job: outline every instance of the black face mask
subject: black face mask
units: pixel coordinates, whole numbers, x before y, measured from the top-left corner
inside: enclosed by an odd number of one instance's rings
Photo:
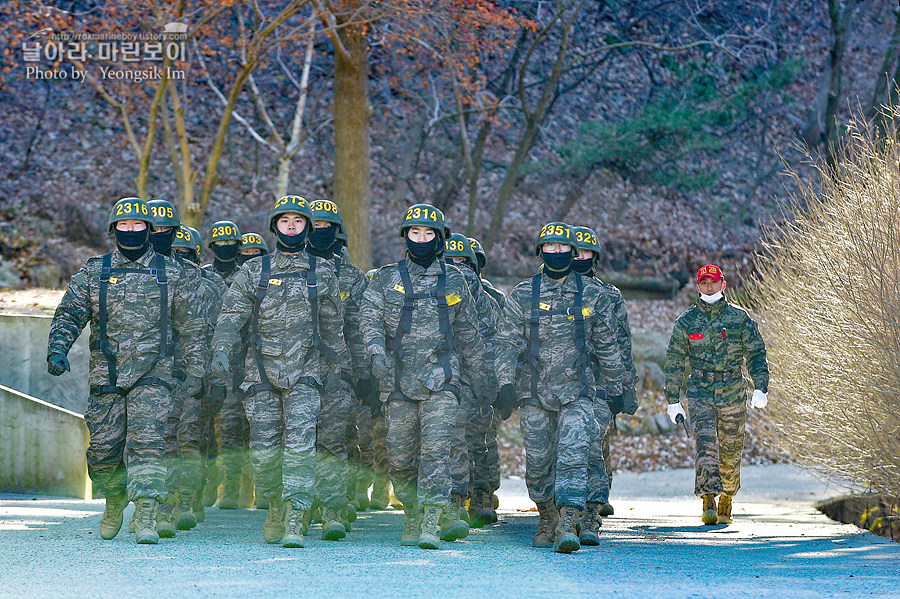
[[[236,262],[240,267],[244,264],[249,260],[255,257],[263,255],[262,252],[258,254],[249,254],[247,255],[243,254],[239,254],[236,258]]]
[[[583,275],[592,276],[593,272],[593,257],[588,259],[574,259],[572,262],[572,270],[578,273]]]
[[[123,231],[118,229],[114,229],[116,241],[120,253],[131,261],[135,261],[139,258],[144,255],[149,247],[148,236],[149,238],[149,229],[137,231]]]
[[[150,243],[156,252],[167,256],[171,255],[171,248],[175,235],[175,229],[173,227],[166,232],[152,233],[149,236]]]
[[[197,258],[195,252],[190,250],[182,249],[177,249],[173,251],[175,255],[185,260],[187,260],[193,263],[197,263]]]
[[[234,262],[239,252],[239,243],[231,243],[233,244],[221,245],[212,244],[212,249],[216,259],[220,262]]]
[[[561,279],[567,275],[571,270],[573,260],[571,252],[555,253],[546,253],[542,251],[541,255],[544,262],[544,273],[548,276],[554,279]]]
[[[407,236],[406,240],[407,250],[411,260],[415,263],[425,268],[431,265],[434,260],[437,256],[438,250],[438,236],[435,236],[432,240],[422,243],[411,241]]]
[[[343,242],[339,240],[335,240],[331,247],[331,252],[336,256],[341,256],[342,254]]]
[[[279,250],[286,253],[295,253],[301,250],[306,240],[307,234],[306,227],[304,230],[298,234],[294,235],[288,235],[276,230],[277,240],[276,244]]]
[[[330,258],[333,254],[331,249],[334,242],[336,231],[335,226],[327,226],[329,227],[313,228],[308,239],[308,252],[313,255],[324,258]]]

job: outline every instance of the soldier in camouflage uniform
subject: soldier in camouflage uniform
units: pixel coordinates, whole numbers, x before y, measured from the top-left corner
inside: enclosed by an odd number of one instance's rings
[[[227,293],[214,336],[211,369],[221,375],[230,372],[232,349],[240,343],[241,329],[250,325],[250,347],[245,364],[245,380],[240,384],[250,425],[250,448],[253,477],[260,492],[268,499],[269,508],[263,531],[265,541],[289,547],[304,547],[304,523],[314,500],[316,426],[320,404],[320,388],[327,394],[335,382],[329,373],[339,373],[346,355],[338,284],[333,269],[303,250],[313,218],[308,202],[299,196],[285,196],[277,201],[270,215],[270,229],[278,236],[277,249],[271,254],[251,259],[238,271]]]
[[[91,438],[86,454],[89,474],[96,488],[106,497],[106,509],[101,520],[101,537],[109,540],[118,533],[129,497],[138,511],[136,533],[137,543],[157,543],[156,512],[158,501],[166,497],[164,425],[171,407],[173,388],[173,355],[182,356],[186,373],[181,392],[190,396],[200,391],[208,355],[203,345],[201,302],[173,259],[154,253],[148,240],[152,225],[147,204],[139,198],[125,198],[115,203],[109,219],[109,233],[115,236],[117,247],[112,253],[90,259],[74,276],[55,314],[49,334],[48,371],[57,376],[69,369],[67,354],[85,326],[91,324],[89,383],[91,388],[85,419]]]
[[[732,498],[740,488],[740,468],[747,407],[747,382],[742,372],[745,365],[755,388],[750,403],[753,408],[764,408],[767,402],[769,375],[764,342],[755,323],[746,311],[728,302],[723,293],[726,286],[721,270],[716,265],[705,265],[699,269],[697,276],[698,301],[676,320],[667,350],[665,367],[668,413],[674,423],[685,416],[680,400],[681,391],[686,387],[687,402],[696,443],[695,468],[695,494],[703,499],[702,521],[707,525],[731,523]],[[685,362],[690,365],[690,377],[685,377]]]
[[[380,381],[382,389],[392,389],[387,402],[387,441],[392,481],[396,495],[404,506],[406,522],[400,544],[435,549],[440,545],[442,512],[451,509],[451,439],[459,405],[460,354],[477,372],[484,369],[484,348],[478,333],[474,302],[465,278],[456,267],[445,263],[439,256],[444,247],[445,227],[443,214],[432,205],[419,204],[407,209],[399,234],[406,239],[407,258],[377,270],[366,289],[360,311],[360,326],[367,351],[372,360],[372,372]]]
[[[357,514],[348,499],[348,432],[351,416],[355,417],[357,403],[352,393],[351,382],[357,378],[363,363],[367,361],[358,326],[359,303],[365,289],[367,277],[340,254],[335,255],[333,250],[338,232],[343,230],[343,223],[338,206],[327,199],[311,202],[314,225],[307,242],[307,252],[332,267],[338,282],[345,343],[351,359],[349,363],[344,363],[339,371],[328,373],[330,383],[323,392],[317,427],[316,453],[317,459],[317,499],[323,503],[322,517],[323,539],[335,541],[344,537]]]
[[[242,234],[239,249],[239,254],[236,260],[238,267],[242,266],[245,262],[256,256],[264,255],[269,253],[268,245],[259,233],[251,232]]]
[[[574,525],[585,508],[589,450],[595,430],[593,404],[597,384],[590,362],[595,358],[607,392],[622,394],[625,372],[620,352],[605,315],[609,308],[609,299],[603,288],[595,280],[571,272],[572,260],[577,253],[573,231],[563,223],[549,223],[542,229],[535,246],[535,254],[541,256],[544,263],[540,273],[516,286],[507,298],[504,323],[497,337],[497,369],[501,387],[498,400],[502,411],[509,412],[511,405],[521,402],[521,427],[526,447],[526,484],[540,514],[540,523],[532,545],[540,547],[553,546],[556,552],[569,553],[581,547]],[[524,357],[525,366],[520,377],[516,371],[520,356]],[[517,397],[515,382],[520,382]]]
[[[218,443],[215,432],[215,419],[223,403],[226,393],[226,381],[218,379],[208,372],[204,382],[204,392],[200,398],[199,407],[197,441],[200,458],[200,472],[191,506],[191,512],[198,523],[205,520],[203,493],[211,472],[218,471],[214,466],[218,455]],[[227,287],[223,279],[210,269],[199,268],[207,301],[207,319],[210,324],[206,341],[207,348],[211,345],[212,337]],[[182,225],[176,233],[172,246],[172,252],[186,264],[191,263],[199,267],[202,244],[202,240],[199,233],[196,229]],[[210,485],[215,488],[220,481],[213,481]]]
[[[616,395],[606,392],[605,388],[594,396],[594,414],[597,426],[597,436],[592,440],[588,466],[588,489],[587,502],[581,525],[580,539],[581,545],[599,545],[599,529],[602,523],[600,517],[613,514],[612,506],[608,502],[612,478],[612,468],[609,458],[609,437],[615,429],[615,416],[620,413],[634,414],[638,407],[635,393],[636,375],[632,352],[631,334],[626,308],[620,291],[614,286],[603,282],[595,275],[594,268],[600,256],[600,247],[596,233],[588,227],[573,227],[579,254],[573,262],[573,271],[598,282],[608,298],[609,309],[604,316],[610,329],[615,332],[615,338],[625,366],[626,376],[622,394]],[[599,372],[595,372],[595,378],[600,386],[605,385]]]
[[[236,509],[247,506],[240,501],[240,495],[243,475],[249,464],[248,457],[249,431],[247,419],[243,404],[243,393],[239,386],[244,379],[243,366],[247,350],[247,331],[245,330],[231,355],[232,359],[231,375],[225,380],[227,392],[218,416],[220,443],[219,465],[224,471],[222,494],[217,505],[221,509]],[[203,267],[221,276],[227,286],[231,285],[239,269],[238,259],[242,235],[235,222],[223,220],[212,223],[207,242],[214,255],[214,262]]]
[[[497,387],[494,365],[494,337],[496,333],[496,306],[494,300],[483,288],[476,272],[476,256],[467,237],[454,232],[445,243],[444,257],[460,269],[466,279],[474,299],[479,329],[485,349],[487,368],[482,372],[473,372],[463,368],[460,378],[460,406],[454,438],[451,471],[454,481],[452,500],[459,513],[470,519],[465,510],[465,503],[473,489],[474,470],[485,468],[485,431],[493,421],[492,403],[496,400]],[[477,519],[484,501],[484,489],[479,489],[477,496],[473,494],[470,506]],[[457,525],[462,533],[469,534],[461,525]],[[479,520],[477,524],[482,527],[485,523]],[[487,492],[487,499],[490,499],[491,492]]]
[[[470,412],[471,417],[468,430],[470,447],[472,454],[472,486],[469,509],[472,526],[478,528],[498,521],[496,510],[498,504],[496,492],[500,484],[500,464],[497,440],[497,431],[502,420],[501,415],[493,406],[496,401],[496,397],[491,400],[492,405],[482,413]],[[506,297],[481,275],[487,261],[486,255],[479,241],[473,238],[467,238],[475,256],[473,268],[485,293],[491,298],[494,326],[494,337],[503,317],[503,309]],[[494,347],[488,353],[488,359],[493,361]]]

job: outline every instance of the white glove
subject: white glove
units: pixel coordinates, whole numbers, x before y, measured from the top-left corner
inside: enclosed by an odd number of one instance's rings
[[[686,414],[680,402],[675,404],[669,404],[667,408],[667,412],[670,419],[673,424],[677,422],[677,417],[679,414],[684,417],[686,417]]]
[[[757,388],[753,393],[751,399],[750,404],[752,408],[765,408],[767,405],[767,394]]]

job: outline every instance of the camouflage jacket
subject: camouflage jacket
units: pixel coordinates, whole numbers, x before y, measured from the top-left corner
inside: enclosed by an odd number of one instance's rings
[[[504,307],[506,298],[504,294],[494,287],[490,281],[484,278],[480,279],[483,289],[495,300],[501,311]]]
[[[625,386],[633,389],[637,382],[637,378],[632,349],[632,335],[628,319],[627,310],[620,290],[612,284],[605,283],[598,278],[594,277],[605,291],[609,299],[609,309],[607,313],[607,319],[611,330],[615,331],[615,337],[622,357],[626,372]]]
[[[472,296],[464,276],[455,266],[436,260],[427,269],[407,260],[408,270],[414,293],[426,293],[435,291],[442,264],[446,270],[446,294],[449,318],[455,345],[460,350],[449,356],[451,375],[450,385],[459,385],[460,357],[464,357],[466,364],[477,370],[484,369],[484,347],[478,332],[478,323]],[[445,373],[440,359],[441,349],[446,341],[439,328],[439,312],[435,298],[414,300],[410,333],[401,339],[402,356],[400,389],[410,400],[419,401],[426,400],[431,393],[444,389]],[[392,355],[391,342],[398,328],[405,292],[397,262],[380,268],[375,272],[366,289],[360,309],[360,329],[369,357],[379,354]],[[392,381],[382,381],[382,390],[394,387]]]
[[[572,308],[577,291],[576,276],[573,272],[561,282],[542,274],[539,301],[540,323],[538,332],[539,342],[537,396],[529,401],[539,403],[544,409],[558,410],[561,403],[570,401],[582,394],[594,396],[595,379],[589,363],[579,370],[577,364],[582,358],[576,346],[576,327],[573,319],[566,315],[553,315],[548,313]],[[532,279],[518,283],[507,298],[504,312],[505,319],[497,336],[497,371],[500,385],[516,382],[520,399],[528,402],[532,395],[531,366],[527,360],[532,299]],[[621,394],[626,375],[622,357],[606,316],[609,306],[609,296],[596,280],[582,276],[583,288],[582,312],[585,317],[585,337],[588,359],[595,359],[605,383],[606,391],[611,395]],[[520,357],[523,364],[518,372]]]
[[[334,257],[333,262],[340,288],[340,295],[343,308],[344,328],[344,336],[351,359],[351,364],[349,368],[344,368],[356,379],[368,376],[368,361],[359,326],[359,307],[368,283],[368,278],[363,271],[351,263],[346,248],[342,248],[342,255]]]
[[[215,260],[213,263],[209,263],[202,266],[203,269],[215,274],[221,278],[225,284],[226,288],[230,286],[238,272],[240,271],[240,267],[237,267],[233,270],[227,271],[221,271],[216,268],[216,264]]]
[[[473,371],[465,367],[461,374],[462,379],[466,384],[474,385],[474,389],[480,390],[489,397],[482,397],[483,401],[492,401],[497,391],[496,373],[494,369],[494,347],[497,321],[496,314],[497,304],[483,287],[476,273],[466,265],[454,264],[463,273],[473,298],[479,333],[485,348],[485,369],[478,371]]]
[[[769,375],[764,342],[755,323],[746,311],[731,304],[724,298],[711,306],[699,300],[676,320],[667,350],[665,366],[666,382],[665,394],[668,404],[679,403],[681,390],[686,387],[688,396],[715,404],[726,404],[746,400],[747,382],[740,374],[745,364],[756,388],[766,390],[769,382]],[[700,373],[724,373],[727,380],[716,380],[708,381],[699,377]],[[690,365],[691,376],[686,380],[685,361]]]
[[[327,260],[317,260],[316,272],[317,284],[318,323],[312,323],[306,276],[310,268],[310,257],[304,252],[286,254],[277,249],[270,256],[271,265],[268,290],[260,305],[258,320],[259,349],[265,373],[272,385],[279,389],[291,389],[301,377],[311,376],[321,384],[328,372],[339,371],[347,353],[343,337],[339,286],[333,269]],[[262,269],[262,257],[255,257],[245,263],[235,276],[227,292],[212,342],[212,351],[229,353],[240,341],[241,329],[250,324],[252,311],[257,299],[257,291]],[[253,384],[262,382],[257,363],[257,349],[250,346],[245,361],[245,381],[240,387],[245,390]],[[328,358],[314,346],[314,328],[316,324],[322,341],[334,354]],[[299,273],[303,276],[278,277],[286,273]]]
[[[204,327],[207,316],[201,296],[202,291],[175,260],[165,257],[168,297],[167,358],[159,358],[161,338],[160,325],[160,287],[155,276],[142,273],[112,273],[107,290],[107,338],[115,360],[117,373],[116,386],[130,388],[143,376],[150,375],[171,380],[174,356],[180,356],[186,374],[200,377],[204,376],[208,359],[208,348],[204,341]],[[94,386],[110,385],[107,359],[100,347],[99,297],[102,256],[92,257],[74,276],[54,315],[49,335],[48,354],[67,354],[85,326],[91,323],[90,344],[89,385]],[[112,252],[111,267],[117,268],[152,269],[157,255],[151,248],[135,262],[129,261],[117,250]]]

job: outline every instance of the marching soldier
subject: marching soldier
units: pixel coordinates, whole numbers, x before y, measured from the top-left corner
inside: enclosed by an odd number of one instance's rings
[[[270,229],[278,236],[277,249],[271,254],[250,259],[236,274],[226,296],[213,339],[212,370],[221,376],[231,372],[231,351],[240,343],[241,329],[249,324],[250,348],[245,363],[245,379],[240,385],[250,425],[251,466],[257,487],[268,500],[269,510],[262,532],[268,543],[281,542],[284,547],[303,547],[306,521],[315,495],[315,457],[316,427],[320,405],[320,392],[329,373],[339,373],[346,355],[338,284],[332,268],[321,268],[319,259],[303,251],[313,218],[308,202],[300,196],[285,196],[276,202],[270,214]]]
[[[367,352],[371,357],[372,372],[380,381],[382,389],[392,389],[387,398],[387,442],[392,481],[395,493],[404,506],[406,521],[400,544],[436,550],[440,545],[442,513],[451,510],[451,438],[459,405],[460,354],[478,371],[483,369],[483,346],[477,331],[474,301],[465,278],[456,267],[440,259],[446,237],[444,214],[428,204],[417,204],[408,209],[400,226],[400,236],[405,239],[407,256],[398,262],[378,269],[368,284],[360,310],[360,325]]]
[[[745,365],[755,388],[750,401],[751,408],[764,408],[767,403],[769,376],[765,345],[757,325],[746,311],[731,304],[724,295],[726,282],[718,266],[708,264],[698,269],[696,289],[699,295],[696,303],[676,320],[667,350],[665,367],[667,411],[673,422],[686,415],[680,403],[681,390],[686,388],[687,401],[696,443],[695,468],[695,494],[703,499],[702,522],[707,525],[732,523],[732,498],[740,488],[740,467],[747,409],[747,383],[742,372]],[[691,366],[690,378],[685,377],[685,362]]]
[[[86,458],[92,482],[107,499],[100,526],[101,538],[113,539],[122,525],[122,513],[130,498],[137,505],[136,536],[138,543],[157,543],[156,518],[157,505],[167,496],[164,428],[172,403],[174,354],[183,357],[185,376],[181,392],[188,396],[200,392],[208,354],[202,343],[203,322],[197,311],[201,303],[175,261],[153,251],[148,240],[153,227],[147,203],[133,196],[117,201],[108,220],[108,232],[116,238],[116,250],[91,259],[76,273],[55,313],[49,336],[48,371],[57,377],[69,369],[67,354],[84,327],[91,323],[90,392],[85,420],[91,435]]]
[[[503,326],[498,334],[497,369],[501,387],[498,397],[501,410],[508,411],[516,404],[521,404],[520,417],[526,452],[526,482],[530,496],[538,506],[540,524],[532,542],[537,547],[553,547],[556,552],[569,553],[581,548],[575,524],[585,507],[589,450],[594,433],[593,406],[597,385],[591,363],[595,358],[606,392],[620,395],[626,377],[621,355],[605,316],[610,304],[607,295],[598,282],[571,271],[572,262],[577,252],[573,231],[567,224],[552,222],[542,228],[535,245],[535,254],[544,260],[540,273],[516,286],[507,298]],[[525,365],[521,376],[515,372],[521,355]]]

